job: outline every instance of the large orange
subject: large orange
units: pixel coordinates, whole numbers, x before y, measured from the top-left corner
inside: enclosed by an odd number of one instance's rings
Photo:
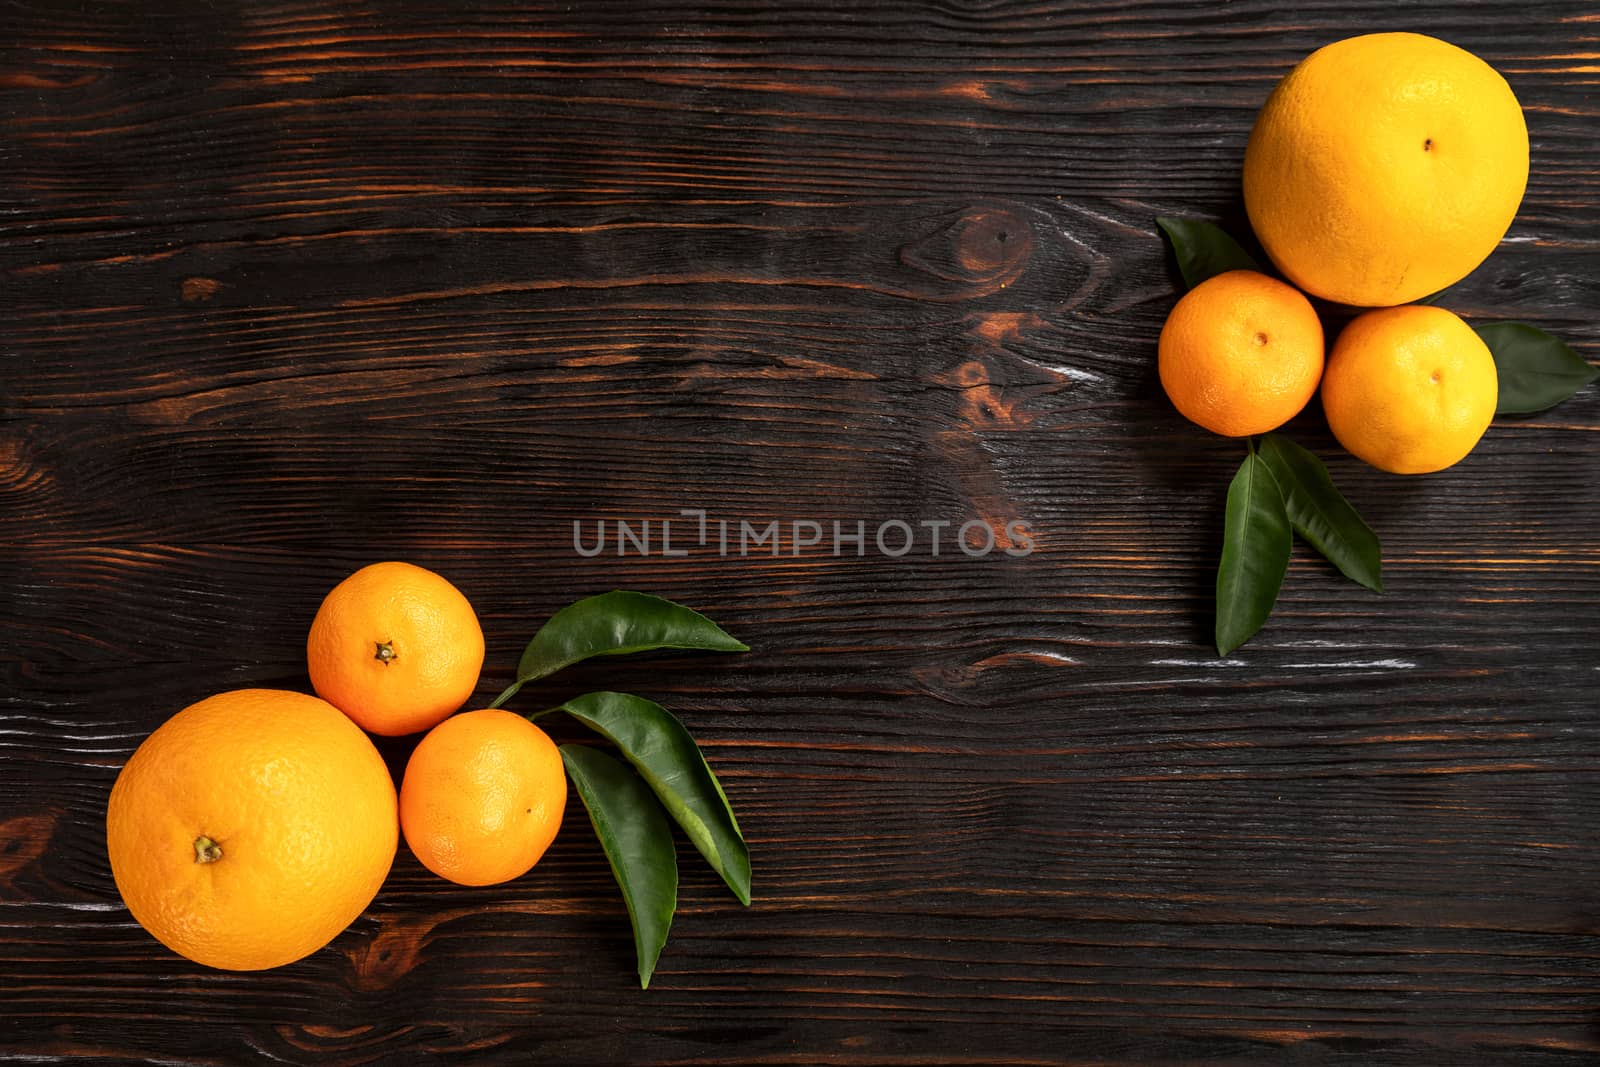
[[[1455,314],[1436,306],[1413,305],[1367,312],[1346,325],[1334,345],[1322,385],[1322,402],[1331,430],[1346,450],[1381,470],[1405,474],[1429,473],[1455,464],[1473,449],[1493,419],[1498,397],[1497,367],[1483,340]]]
[[[344,580],[327,595],[315,617],[307,641],[308,670],[315,691],[373,734],[396,736],[428,729],[458,709],[475,690],[486,651],[479,621],[465,596],[441,575],[408,563],[391,561],[367,565]]]
[[[110,797],[106,818],[109,859],[118,890],[135,919],[163,944],[191,960],[226,970],[253,970],[288,964],[325,946],[367,907],[393,864],[398,838],[396,794],[387,767],[367,736],[333,706],[306,694],[259,689],[225,692],[180,710],[142,743],[119,774]]]
[[[1490,254],[1510,226],[1525,190],[1529,167],[1529,140],[1521,108],[1506,80],[1478,57],[1444,41],[1412,33],[1383,33],[1350,38],[1322,47],[1302,61],[1276,87],[1257,118],[1246,151],[1243,174],[1245,202],[1254,232],[1275,264],[1291,282],[1313,295],[1356,306],[1388,306],[1409,302],[1442,289],[1464,277]]]
[[[1170,313],[1159,337],[1159,377],[1166,392],[1181,413],[1204,428],[1229,437],[1269,432],[1297,414],[1314,394],[1324,366],[1323,332],[1316,312],[1302,294],[1286,284],[1256,272],[1240,270],[1213,276],[1184,295]]]
[[[436,726],[418,744],[407,765],[400,794],[400,819],[407,844],[425,867],[444,878],[465,885],[494,885],[521,876],[538,861],[555,837],[562,821],[566,797],[566,776],[558,748],[541,729],[522,716],[500,709],[485,709],[457,715]]]

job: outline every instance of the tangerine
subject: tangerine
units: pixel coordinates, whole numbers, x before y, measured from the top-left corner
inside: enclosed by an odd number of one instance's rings
[[[1291,286],[1255,271],[1238,270],[1221,273],[1197,285],[1180,299],[1163,326],[1159,341],[1159,377],[1166,392],[1183,416],[1213,432],[1227,436],[1243,436],[1268,432],[1295,416],[1314,395],[1323,370],[1323,332],[1319,318],[1307,299]]]
[[[548,735],[525,717],[500,709],[485,709],[455,715],[432,729],[418,744],[407,764],[400,793],[400,821],[407,844],[427,869],[453,882],[476,886],[496,884],[521,876],[540,859],[559,831],[565,807],[567,784],[560,752]]]
[[[440,575],[409,563],[389,561],[365,566],[338,584],[324,599],[313,621],[307,640],[308,671],[315,691],[371,733],[394,736],[427,730],[461,707],[476,687],[486,651],[480,624],[466,596]]]
[[[1383,471],[1406,474],[1430,473],[1456,464],[1474,448],[1493,419],[1498,399],[1498,371],[1487,345],[1463,320],[1448,310],[1427,304],[1368,311],[1350,322],[1340,334],[1331,353],[1322,386],[1322,402],[1331,431],[1347,451]]]

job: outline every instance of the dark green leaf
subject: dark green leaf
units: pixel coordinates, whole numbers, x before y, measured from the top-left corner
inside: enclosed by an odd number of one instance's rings
[[[1334,485],[1323,463],[1314,454],[1278,434],[1268,434],[1260,443],[1259,456],[1267,464],[1282,495],[1292,529],[1352,580],[1374,591],[1381,592],[1381,551],[1378,538]]]
[[[1499,393],[1496,414],[1531,414],[1541,412],[1559,404],[1596,377],[1599,372],[1559,339],[1532,326],[1513,321],[1477,326],[1476,331],[1488,347],[1496,363]]]
[[[559,611],[536,634],[520,658],[516,681],[496,698],[490,707],[500,707],[525,683],[550,675],[565,667],[594,656],[627,654],[662,649],[679,649],[736,652],[748,651],[747,646],[733,638],[709,619],[687,607],[656,596],[619,590],[580,600]]]
[[[593,748],[565,744],[560,750],[567,772],[585,806],[623,894],[633,929],[641,988],[647,988],[670,928],[675,909],[678,878],[675,849],[669,824],[653,794],[625,765]]]
[[[1190,289],[1213,276],[1236,269],[1260,271],[1260,266],[1233,238],[1216,225],[1198,220],[1158,218],[1157,223],[1167,235],[1172,245],[1180,272]]]
[[[645,779],[668,812],[743,904],[750,903],[751,868],[747,848],[722,788],[695,741],[677,718],[654,702],[625,693],[595,691],[564,703],[561,708],[614,743]]]
[[[1231,483],[1227,498],[1224,542],[1217,579],[1216,641],[1219,653],[1226,656],[1263,626],[1272,609],[1287,568],[1291,545],[1290,527],[1282,497],[1265,462],[1253,452],[1248,454]]]

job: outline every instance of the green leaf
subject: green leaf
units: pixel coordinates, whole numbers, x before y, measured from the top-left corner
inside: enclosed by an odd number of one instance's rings
[[[593,692],[568,701],[560,708],[614,743],[644,778],[673,819],[684,829],[693,844],[744,905],[750,904],[751,867],[747,848],[723,789],[691,735],[676,717],[656,703],[627,693]]]
[[[566,744],[559,748],[567,771],[585,807],[622,892],[633,929],[641,988],[647,988],[669,932],[675,910],[678,878],[675,850],[669,825],[653,794],[625,765],[593,748]]]
[[[1600,373],[1558,338],[1529,325],[1513,322],[1502,322],[1476,326],[1476,331],[1488,347],[1496,363],[1499,392],[1496,414],[1532,414],[1544,411],[1562,402],[1591,381]]]
[[[660,649],[678,649],[735,652],[749,651],[747,646],[728,635],[713,621],[685,606],[652,595],[619,590],[580,600],[560,610],[535,634],[520,658],[515,682],[494,700],[490,707],[500,707],[526,683],[552,674],[568,666],[593,656],[629,654]]]
[[[1265,462],[1252,451],[1245,459],[1231,483],[1227,498],[1224,543],[1217,578],[1216,644],[1220,655],[1227,655],[1253,635],[1263,625],[1270,614],[1287,568],[1291,545],[1291,533],[1283,498]]]
[[[1261,271],[1261,267],[1235,240],[1219,227],[1211,223],[1195,220],[1167,218],[1157,218],[1157,223],[1169,238],[1181,273],[1187,285],[1192,288],[1211,277],[1232,270],[1240,269]]]
[[[1332,482],[1325,466],[1313,453],[1276,433],[1266,435],[1260,443],[1258,455],[1268,466],[1283,498],[1285,509],[1293,530],[1352,580],[1376,592],[1382,592],[1381,551],[1378,538]]]

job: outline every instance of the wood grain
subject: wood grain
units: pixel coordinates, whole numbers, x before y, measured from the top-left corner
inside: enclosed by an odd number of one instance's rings
[[[1153,220],[1164,213],[1242,222],[1237,169],[1253,115],[1277,78],[1313,47],[1358,31],[1421,28],[1472,49],[1505,73],[1528,113],[1534,158],[1526,202],[1500,250],[1444,301],[1471,320],[1524,319],[1600,357],[1594,13],[1583,4],[1276,5],[852,3],[793,5],[81,5],[23,2],[0,9],[0,594],[0,1059],[36,1062],[927,1064],[1567,1064],[1600,1053],[1600,721],[1593,712],[1600,616],[1600,495],[1593,478],[1600,405],[1592,388],[1545,416],[1498,422],[1467,463],[1426,480],[1386,477],[1339,453],[1315,411],[1291,424],[1383,538],[1386,595],[1365,593],[1299,546],[1270,626],[1228,661],[1207,644],[1224,489],[1240,452],[1172,413],[1154,378],[1154,340],[1178,287]],[[632,587],[690,602],[751,644],[751,653],[584,664],[518,700],[528,710],[590,688],[627,688],[667,704],[702,740],[751,840],[756,902],[746,911],[685,849],[679,917],[648,994],[636,989],[624,907],[580,810],[533,874],[502,888],[446,887],[403,852],[374,906],[328,949],[273,973],[208,972],[165,953],[122,909],[105,860],[102,811],[117,770],[148,731],[181,706],[224,687],[306,687],[303,635],[323,593],[358,565],[402,557],[446,573],[478,607],[490,644],[480,700],[500,690],[538,623],[576,596]],[[730,522],[1025,522],[1033,554],[833,554],[831,544],[777,554],[577,555],[572,524],[677,520],[686,507]],[[405,740],[380,745],[398,774]]]

